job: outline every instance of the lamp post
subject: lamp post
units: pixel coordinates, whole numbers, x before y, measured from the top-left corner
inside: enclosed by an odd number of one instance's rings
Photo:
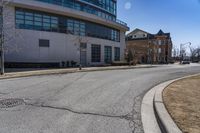
[[[1,60],[0,64],[1,66],[1,70],[0,74],[3,75],[4,73],[4,47],[3,46],[4,40],[3,25],[3,8],[1,5],[0,10],[0,52]]]
[[[187,45],[187,44],[191,45],[191,42],[187,42],[187,43],[180,44],[180,65],[183,59],[183,51],[182,50],[183,46]]]
[[[80,49],[79,53],[80,51],[80,59],[79,70],[82,70],[82,67],[81,60],[82,62],[81,57],[81,53],[82,49],[81,42],[79,45]]]

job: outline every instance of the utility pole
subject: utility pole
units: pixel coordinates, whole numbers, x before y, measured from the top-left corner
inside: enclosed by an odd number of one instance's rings
[[[3,6],[1,6],[0,9],[0,49],[1,63],[0,62],[1,66],[1,70],[0,74],[3,75],[4,73],[4,45],[3,47],[4,41],[4,37],[3,22]]]
[[[186,42],[188,43],[180,44],[180,65],[183,59],[183,49],[182,51],[183,46],[189,44],[190,47],[191,43],[192,42]]]

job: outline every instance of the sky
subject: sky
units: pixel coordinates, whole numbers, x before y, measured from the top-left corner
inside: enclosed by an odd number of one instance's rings
[[[185,43],[190,42],[192,43],[192,47],[196,47],[200,46],[200,0],[117,0],[118,2],[118,8],[117,15],[118,19],[119,19],[127,23],[130,28],[130,31],[135,30],[133,29],[138,28],[153,34],[155,34],[161,29],[165,32],[170,32],[171,34],[172,39],[173,43],[176,47],[179,47],[181,43]]]

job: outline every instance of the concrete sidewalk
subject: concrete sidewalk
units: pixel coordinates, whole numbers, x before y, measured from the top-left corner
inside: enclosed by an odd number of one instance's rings
[[[116,66],[100,67],[92,67],[82,68],[82,70],[79,70],[79,68],[72,68],[56,69],[24,69],[7,69],[5,74],[2,76],[1,74],[0,79],[16,78],[21,77],[35,76],[44,75],[59,74],[63,74],[79,72],[84,72],[99,71],[112,70],[129,69],[146,68],[150,68],[158,66],[156,65],[138,65],[134,66]]]

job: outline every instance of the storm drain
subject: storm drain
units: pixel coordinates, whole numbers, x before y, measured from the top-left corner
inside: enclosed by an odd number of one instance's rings
[[[24,100],[22,99],[3,99],[5,100],[0,100],[0,108],[9,108],[17,106],[24,104]]]

